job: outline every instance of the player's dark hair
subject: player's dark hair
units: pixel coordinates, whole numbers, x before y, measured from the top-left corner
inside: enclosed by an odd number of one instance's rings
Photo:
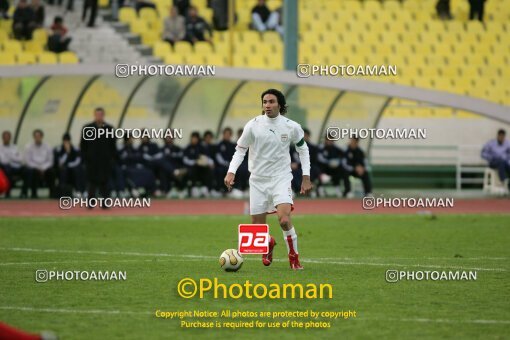
[[[499,129],[497,134],[500,135],[506,135],[506,131],[503,129]]]
[[[355,142],[359,142],[359,137],[355,136],[350,139],[357,141]]]
[[[203,137],[204,139],[208,136],[213,137],[214,139],[214,135],[213,132],[210,130],[206,130],[204,133]]]
[[[42,137],[43,135],[44,137],[44,134],[42,130],[40,129],[36,129],[34,130],[32,135],[35,136],[36,133],[40,133]]]
[[[63,141],[70,141],[71,139],[71,137],[69,133],[65,133],[62,138]]]
[[[199,141],[201,140],[200,135],[201,134],[197,131],[193,131],[191,134],[191,138],[196,137]]]
[[[263,102],[264,95],[271,94],[277,97],[277,101],[280,107],[279,111],[281,115],[285,115],[287,111],[288,106],[286,104],[285,95],[284,97],[283,93],[276,89],[268,89],[262,93],[261,98],[262,104]]]
[[[303,128],[304,135],[305,134],[310,135],[311,137],[311,133],[309,129],[307,128]]]
[[[94,112],[97,111],[102,111],[104,114],[105,111],[103,107],[96,107],[94,111]]]

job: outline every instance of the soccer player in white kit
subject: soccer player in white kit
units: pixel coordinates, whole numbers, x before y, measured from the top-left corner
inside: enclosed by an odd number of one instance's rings
[[[312,188],[310,177],[310,159],[307,145],[304,139],[304,132],[299,124],[284,117],[287,107],[284,95],[276,89],[268,89],[261,94],[263,113],[249,121],[245,126],[242,135],[237,142],[237,146],[224,181],[230,191],[234,183],[236,171],[242,162],[248,149],[250,150],[248,164],[251,174],[249,182],[250,186],[250,213],[253,224],[266,224],[267,214],[276,213],[284,235],[284,239],[287,246],[290,267],[295,270],[303,268],[299,261],[297,241],[297,235],[290,216],[293,206],[291,183],[292,177],[289,144],[294,143],[299,154],[302,166],[303,176],[300,193],[305,194],[309,193]],[[269,266],[272,262],[273,249],[276,243],[271,235],[269,243],[269,253],[262,256],[263,265]]]

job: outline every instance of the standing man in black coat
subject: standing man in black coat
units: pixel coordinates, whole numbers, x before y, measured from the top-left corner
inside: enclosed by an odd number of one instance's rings
[[[116,141],[114,134],[114,128],[109,124],[104,121],[105,113],[104,108],[96,108],[94,112],[94,121],[88,124],[83,127],[80,147],[86,170],[88,185],[88,199],[95,197],[97,188],[100,194],[103,198],[109,197],[108,184],[112,174],[113,166],[117,158]]]

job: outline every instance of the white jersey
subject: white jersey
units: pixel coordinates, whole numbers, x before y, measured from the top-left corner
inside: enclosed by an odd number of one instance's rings
[[[2,144],[1,146],[0,144],[0,164],[9,165],[12,167],[17,168],[21,167],[22,163],[22,156],[15,145],[11,144],[7,146]]]
[[[247,151],[249,148],[248,168],[252,175],[264,177],[283,176],[291,173],[290,144],[294,143],[299,154],[302,165],[302,169],[303,175],[310,176],[310,161],[307,144],[304,141],[304,134],[303,130],[299,124],[281,115],[271,119],[264,114],[252,119],[245,125],[242,136],[238,139],[236,150],[229,167],[229,172],[235,173],[242,162]]]

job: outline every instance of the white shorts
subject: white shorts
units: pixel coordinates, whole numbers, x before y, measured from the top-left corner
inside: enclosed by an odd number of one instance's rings
[[[282,176],[274,177],[259,177],[252,174],[249,179],[250,191],[250,215],[256,215],[266,213],[272,213],[276,212],[276,206],[283,203],[293,204],[291,182],[293,177],[291,172]]]

